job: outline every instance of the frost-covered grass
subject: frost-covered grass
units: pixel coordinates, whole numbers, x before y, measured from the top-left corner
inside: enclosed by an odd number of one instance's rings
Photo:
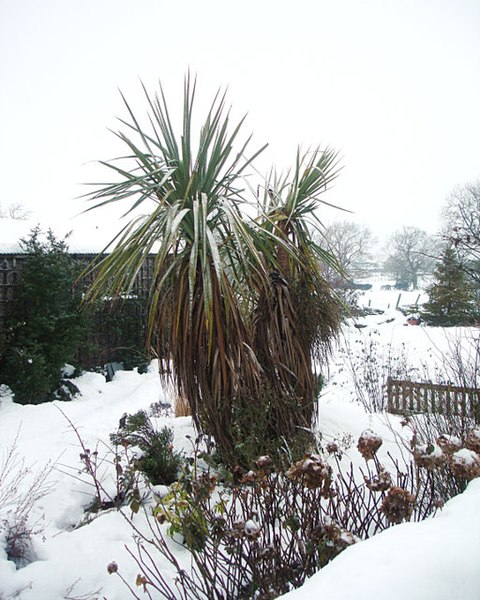
[[[138,568],[124,546],[134,549],[131,528],[122,514],[114,509],[100,513],[87,524],[77,526],[85,520],[84,508],[91,503],[94,492],[91,478],[83,472],[78,439],[68,420],[75,426],[85,445],[100,456],[98,475],[106,492],[113,493],[115,486],[108,434],[116,431],[122,414],[149,408],[152,404],[172,400],[161,387],[154,362],[148,373],[118,372],[110,384],[100,374],[86,373],[74,381],[82,394],[71,402],[57,402],[32,406],[16,405],[4,390],[0,403],[0,456],[4,463],[13,447],[17,467],[0,477],[0,599],[51,600],[74,598],[118,600],[131,596],[119,577],[107,574],[107,565],[115,561],[124,577],[135,589],[139,597],[143,597],[142,588],[135,588]],[[369,599],[374,595],[387,600],[453,600],[477,600],[480,596],[480,572],[477,565],[480,552],[480,480],[473,480],[464,493],[449,501],[436,516],[421,523],[400,524],[346,550],[299,589],[286,595],[290,598]],[[320,415],[320,432],[324,441],[338,441],[344,449],[342,464],[365,465],[355,446],[360,433],[368,429],[381,436],[383,443],[377,454],[380,462],[389,462],[391,454],[400,460],[406,451],[400,440],[406,435],[400,424],[400,418],[365,411],[351,376],[355,371],[355,356],[373,340],[372,356],[383,364],[392,349],[403,356],[412,371],[428,368],[436,374],[453,339],[467,340],[478,337],[477,330],[448,330],[405,326],[405,317],[387,305],[384,314],[359,319],[366,327],[359,329],[350,324],[341,343],[349,352],[339,350],[332,363],[328,383],[321,398]],[[31,499],[26,527],[31,529],[32,541],[26,566],[7,560],[7,528],[1,524],[12,515],[21,498],[28,497],[36,478],[43,473],[44,492]],[[168,424],[174,427],[176,449],[189,454],[194,433],[190,418],[151,417],[157,427]],[[159,558],[158,566],[167,577],[175,575],[171,566]],[[134,517],[137,528],[148,532],[142,512]],[[171,544],[182,563],[188,559],[187,553],[177,544]]]

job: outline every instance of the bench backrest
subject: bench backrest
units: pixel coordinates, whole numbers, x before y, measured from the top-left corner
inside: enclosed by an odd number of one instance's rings
[[[395,379],[388,377],[387,382],[388,412],[395,414],[416,413],[436,413],[448,415],[456,415],[473,417],[478,421],[480,414],[480,389],[475,388],[441,384],[423,383]]]

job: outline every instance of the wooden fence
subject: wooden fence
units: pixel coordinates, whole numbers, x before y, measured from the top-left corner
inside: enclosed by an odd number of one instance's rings
[[[6,254],[0,256],[0,336],[4,330],[5,324],[5,319],[8,313],[9,307],[14,300],[15,294],[15,289],[20,279],[22,265],[25,255]]]
[[[92,330],[91,339],[87,340],[80,352],[82,364],[87,368],[102,364],[106,362],[119,360],[125,350],[125,345],[139,347],[144,344],[147,314],[146,297],[152,281],[153,275],[154,255],[148,257],[137,275],[134,287],[137,300],[133,299],[118,303],[105,302],[104,310],[99,312],[95,317],[95,322]],[[0,254],[0,355],[2,350],[2,343],[4,339],[6,322],[11,307],[15,299],[16,289],[21,279],[22,268],[24,261],[28,258],[28,254],[6,254]],[[80,264],[86,266],[96,258],[95,254],[72,254],[72,258]],[[84,285],[88,286],[92,277],[84,281]],[[121,323],[122,327],[116,326]]]
[[[478,422],[480,415],[480,389],[450,385],[427,383],[421,383],[395,379],[388,377],[387,382],[388,412],[395,414],[418,413],[433,413],[474,417]]]

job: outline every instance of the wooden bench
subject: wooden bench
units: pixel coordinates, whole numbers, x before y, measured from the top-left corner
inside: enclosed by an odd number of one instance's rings
[[[387,382],[387,395],[388,401],[387,408],[388,412],[395,414],[420,413],[435,413],[447,415],[454,415],[471,417],[480,422],[480,389],[450,385],[427,383],[421,383],[404,380],[399,380],[388,377]]]

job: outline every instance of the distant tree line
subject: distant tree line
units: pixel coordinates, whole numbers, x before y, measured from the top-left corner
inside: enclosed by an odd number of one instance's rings
[[[395,288],[402,290],[418,289],[427,280],[431,281],[426,288],[429,298],[422,311],[424,320],[433,325],[467,325],[478,322],[480,310],[480,180],[455,188],[449,196],[442,211],[442,227],[434,236],[415,226],[404,226],[389,237],[383,250],[376,249],[376,241],[369,228],[347,220],[334,223],[325,229],[325,237],[330,248],[339,263],[340,269],[333,269],[331,265],[326,265],[324,269],[325,277],[339,290],[353,288],[352,282],[368,276],[372,271],[381,272],[393,278]]]
[[[11,203],[4,207],[0,201],[0,219],[24,220],[28,219],[31,213],[22,203]]]

